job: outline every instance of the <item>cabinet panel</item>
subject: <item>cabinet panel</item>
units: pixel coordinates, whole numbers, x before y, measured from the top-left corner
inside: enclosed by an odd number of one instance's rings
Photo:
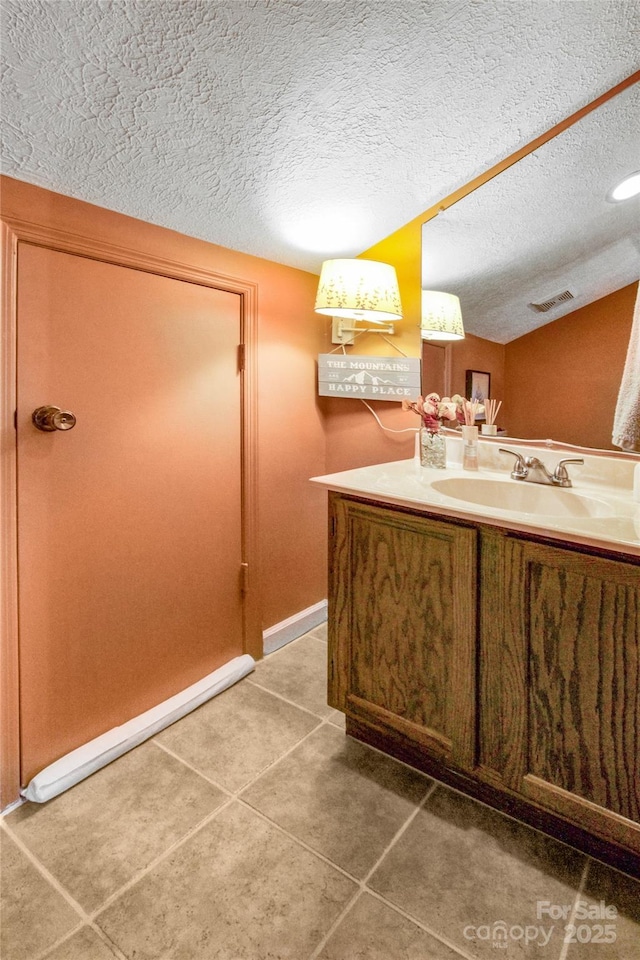
[[[330,627],[346,656],[339,658],[341,679],[336,683],[334,704],[355,715],[365,710],[381,722],[417,737],[427,747],[447,755],[454,762],[472,764],[474,758],[476,531],[446,523],[342,499],[336,505],[336,544],[331,556],[339,560],[339,578],[332,572]]]
[[[527,673],[522,652],[520,623],[521,611],[518,601],[522,594],[521,553],[519,549],[513,554],[514,545],[501,530],[482,529],[480,544],[480,593],[479,670],[480,674],[479,711],[479,762],[484,777],[498,784],[518,782],[524,772],[522,745],[526,732]],[[515,617],[516,623],[508,623]]]
[[[591,557],[584,557],[559,549],[533,544],[519,546],[524,588],[517,597],[511,592],[512,624],[520,624],[523,661],[528,675],[525,724],[522,731],[520,774],[532,778],[537,796],[544,793],[544,783],[550,784],[548,802],[557,807],[558,788],[633,820],[640,819],[640,665],[638,655],[640,639],[640,574],[637,566]]]

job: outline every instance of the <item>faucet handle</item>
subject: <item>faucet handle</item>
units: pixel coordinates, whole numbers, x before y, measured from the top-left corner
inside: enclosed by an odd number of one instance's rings
[[[552,479],[555,484],[566,487],[571,487],[572,483],[568,475],[565,464],[569,463],[584,464],[583,458],[565,458],[560,460],[556,466]]]
[[[528,472],[528,467],[522,455],[514,451],[504,448],[499,448],[499,452],[509,454],[517,458],[510,476],[514,479],[526,479]]]

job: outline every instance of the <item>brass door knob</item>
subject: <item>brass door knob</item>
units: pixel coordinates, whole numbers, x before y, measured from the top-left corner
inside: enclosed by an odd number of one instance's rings
[[[74,414],[69,411],[63,411],[57,406],[46,405],[39,407],[33,411],[32,420],[37,429],[45,432],[60,431],[66,431],[72,429],[76,423],[76,418]]]

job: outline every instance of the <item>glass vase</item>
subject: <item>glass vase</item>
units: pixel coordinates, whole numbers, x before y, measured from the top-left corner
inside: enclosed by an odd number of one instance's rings
[[[446,468],[446,441],[444,435],[438,431],[433,431],[424,427],[420,428],[420,462],[423,467],[442,469]]]

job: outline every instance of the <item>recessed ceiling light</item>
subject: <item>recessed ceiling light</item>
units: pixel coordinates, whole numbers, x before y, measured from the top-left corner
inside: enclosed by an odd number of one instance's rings
[[[608,193],[607,200],[614,202],[619,202],[640,194],[640,170],[626,177]]]

